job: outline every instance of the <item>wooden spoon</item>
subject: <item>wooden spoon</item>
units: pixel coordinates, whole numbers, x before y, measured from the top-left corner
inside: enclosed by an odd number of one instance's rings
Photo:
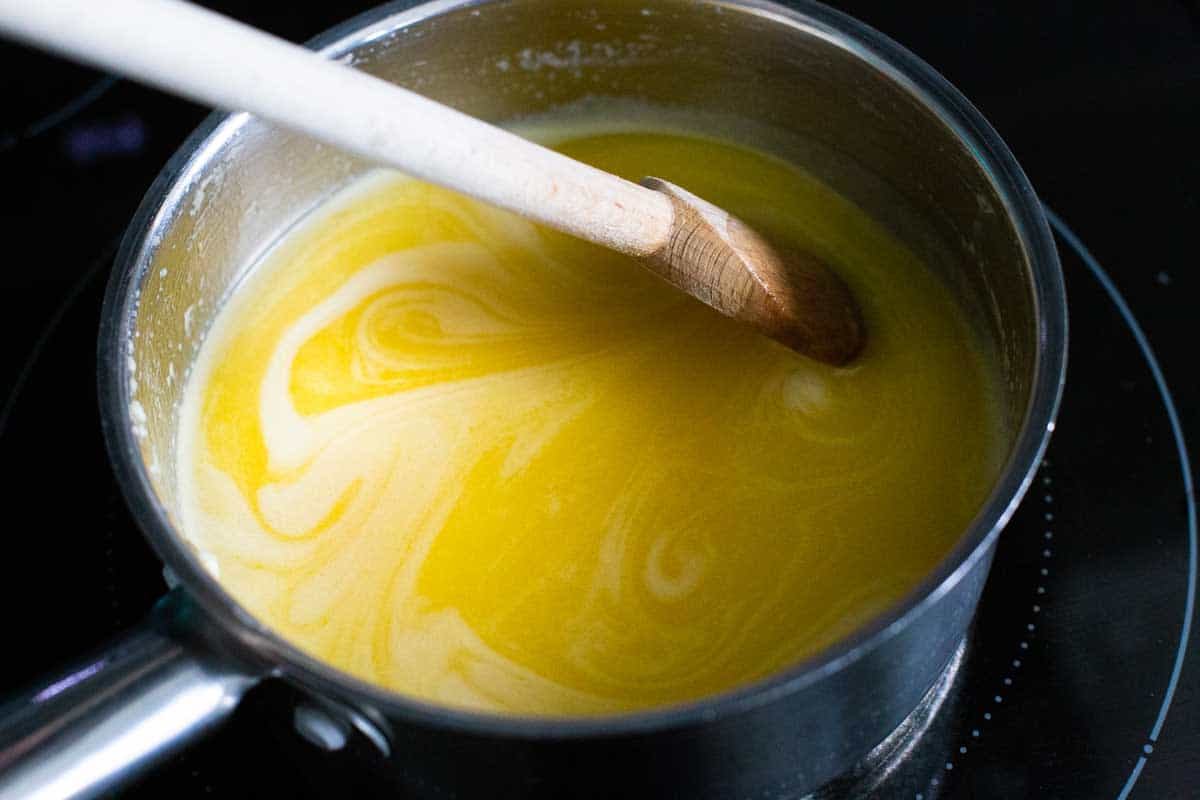
[[[715,206],[666,181],[648,177],[639,185],[586,165],[353,68],[204,9],[174,0],[0,0],[0,31],[71,58],[123,74],[172,93],[225,109],[242,109],[335,146],[512,211],[537,222],[632,256],[661,277],[726,315],[745,322],[805,355],[839,366],[852,360],[863,347],[864,329],[857,306],[844,284],[812,255],[778,251],[747,226]]]

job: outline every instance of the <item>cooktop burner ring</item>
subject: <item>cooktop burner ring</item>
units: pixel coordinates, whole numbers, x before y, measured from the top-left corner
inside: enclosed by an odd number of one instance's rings
[[[1178,686],[1186,657],[1195,607],[1198,540],[1196,503],[1192,470],[1179,416],[1173,397],[1157,358],[1145,334],[1124,297],[1097,259],[1058,214],[1043,203],[1043,209],[1056,235],[1072,249],[1102,287],[1130,330],[1149,368],[1165,408],[1175,442],[1184,487],[1188,528],[1188,572],[1183,621],[1175,661],[1157,717],[1131,773],[1116,800],[1124,800],[1129,796],[1157,742]]]
[[[18,129],[7,132],[0,131],[0,153],[15,147],[22,142],[39,137],[80,114],[102,97],[120,82],[120,78],[110,75],[104,75],[89,84],[76,94],[53,110],[27,123]]]
[[[1069,226],[1049,207],[1043,206],[1048,219],[1061,244],[1073,251],[1116,310],[1133,337],[1142,358],[1148,367],[1171,430],[1184,491],[1187,521],[1188,562],[1182,624],[1171,671],[1153,724],[1116,799],[1128,798],[1154,750],[1173,701],[1186,658],[1194,616],[1197,576],[1198,531],[1193,475],[1180,420],[1173,396],[1146,336],[1124,297],[1106,271]],[[1051,561],[1055,555],[1056,501],[1055,482],[1048,457],[1039,468],[1035,485],[1030,488],[1021,508],[1040,507],[1041,550],[1030,620],[1025,626],[1025,634],[1017,644],[1016,656],[1008,662],[1012,673],[1003,675],[994,693],[977,691],[972,699],[989,710],[967,710],[963,717],[976,717],[969,725],[963,718],[958,724],[957,740],[947,746],[945,763],[926,768],[931,770],[922,787],[908,796],[916,800],[931,800],[940,794],[946,780],[958,764],[957,759],[983,748],[987,724],[994,722],[995,707],[1001,707],[1005,699],[1005,691],[1014,685],[1016,671],[1021,669],[1039,624],[1036,620],[1048,607],[1047,585],[1051,576]],[[1055,449],[1052,441],[1049,453]]]

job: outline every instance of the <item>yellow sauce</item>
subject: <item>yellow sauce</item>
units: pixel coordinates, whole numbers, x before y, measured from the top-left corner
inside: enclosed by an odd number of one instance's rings
[[[179,469],[184,529],[244,607],[298,646],[343,670],[406,694],[461,707],[555,715],[607,713],[691,700],[768,675],[826,646],[910,591],[944,555],[980,506],[997,468],[1001,442],[984,361],[949,294],[912,254],[853,205],[804,172],[766,155],[713,140],[646,132],[575,136],[558,147],[569,155],[632,178],[653,174],[677,182],[773,236],[800,244],[834,263],[861,301],[870,334],[869,349],[854,366],[838,370],[807,360],[682,296],[628,260],[419,182],[379,173],[332,200],[285,238],[224,307],[202,349],[184,403]]]

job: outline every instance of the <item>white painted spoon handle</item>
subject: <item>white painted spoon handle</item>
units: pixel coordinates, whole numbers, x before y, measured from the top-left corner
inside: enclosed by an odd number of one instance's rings
[[[671,230],[674,213],[671,200],[663,194],[580,163],[404,89],[217,14],[179,0],[0,0],[0,31],[27,42],[215,107],[248,112],[409,174],[464,193],[555,228],[634,256],[648,256],[664,246]]]

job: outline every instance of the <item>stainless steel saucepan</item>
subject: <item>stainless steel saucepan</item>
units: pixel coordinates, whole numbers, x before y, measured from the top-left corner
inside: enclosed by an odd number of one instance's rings
[[[147,621],[105,650],[10,703],[0,719],[0,797],[57,797],[90,794],[112,786],[225,719],[248,688],[269,677],[291,682],[332,725],[352,726],[378,745],[381,778],[410,796],[790,797],[803,795],[848,769],[895,731],[937,683],[965,638],[1001,531],[1029,483],[1053,425],[1065,369],[1066,307],[1061,271],[1039,202],[1009,151],[975,109],[929,67],[888,39],[847,17],[807,0],[786,7],[756,0],[439,0],[421,6],[394,2],[340,26],[312,43],[316,49],[487,120],[505,121],[600,96],[687,110],[695,119],[743,120],[746,129],[775,132],[757,143],[804,165],[875,216],[940,273],[976,324],[1002,375],[999,401],[1009,432],[1007,462],[987,502],[950,553],[914,592],[847,639],[769,679],[685,706],[605,718],[533,719],[449,710],[368,685],[299,651],[256,620],[216,582],[178,533],[175,450],[182,379],[217,311],[257,256],[316,205],[369,169],[369,165],[241,114],[212,116],[182,147],[152,186],[123,242],[106,298],[99,347],[100,400],[112,460],[128,504],[176,583]]]

